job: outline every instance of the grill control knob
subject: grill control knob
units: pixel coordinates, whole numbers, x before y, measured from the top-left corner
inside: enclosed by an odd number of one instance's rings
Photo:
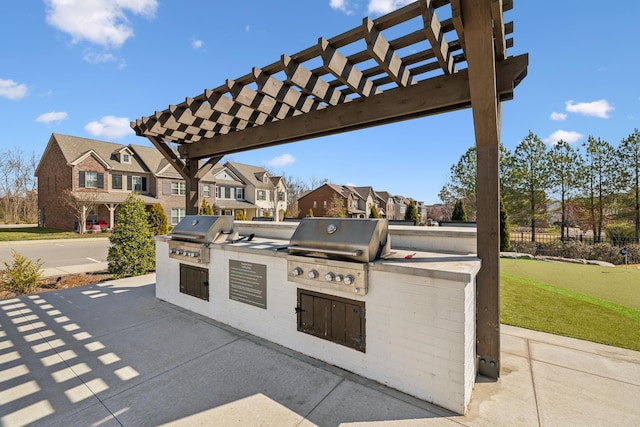
[[[312,271],[309,271],[308,276],[310,279],[314,279],[318,277],[319,275],[318,271],[314,270],[310,270]]]
[[[292,271],[292,275],[295,276],[299,276],[303,274],[303,272],[302,268],[298,267],[295,267]]]
[[[351,275],[348,275],[343,278],[345,286],[346,285],[349,286],[353,284],[355,280],[353,276]]]
[[[329,272],[325,274],[325,280],[328,282],[334,281],[335,279],[335,275],[331,272]]]
[[[343,280],[343,275],[339,274],[336,274],[334,280],[337,282],[342,282]]]

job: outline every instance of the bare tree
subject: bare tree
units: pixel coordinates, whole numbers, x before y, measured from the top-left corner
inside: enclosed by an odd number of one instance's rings
[[[0,153],[0,211],[3,221],[12,223],[25,222],[35,222],[37,219],[37,198],[35,193],[36,187],[36,180],[34,175],[37,163],[37,160],[34,153],[26,160],[22,151],[18,150],[6,150]]]
[[[79,226],[79,233],[83,235],[86,231],[86,226],[87,214],[97,206],[97,193],[93,192],[86,192],[76,193],[69,189],[65,189],[60,196],[61,203],[72,210],[74,215],[78,222]]]

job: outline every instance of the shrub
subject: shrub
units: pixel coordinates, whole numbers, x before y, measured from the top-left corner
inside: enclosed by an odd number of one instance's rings
[[[244,211],[237,211],[235,215],[235,220],[242,221],[246,221],[249,219]]]
[[[619,246],[623,246],[634,241],[635,237],[635,233],[634,228],[630,224],[624,223],[615,223],[607,226],[606,231],[606,235],[613,245]]]
[[[161,204],[154,204],[149,212],[148,219],[149,225],[154,235],[166,235],[169,231],[168,219],[166,214]]]
[[[308,217],[313,218],[314,216],[313,211],[310,207],[308,214]]]
[[[153,239],[153,233],[148,223],[148,214],[145,209],[144,201],[131,193],[120,207],[117,216],[117,225],[109,239],[111,244],[108,250],[108,272],[116,278],[131,276],[139,276],[155,269],[155,245]]]
[[[504,205],[502,197],[500,197],[500,251],[511,251],[510,238],[510,227],[508,215],[506,208]]]
[[[34,263],[12,249],[12,257],[14,262],[10,263],[3,261],[5,268],[1,274],[1,282],[4,290],[18,294],[25,294],[31,292],[36,289],[42,276],[42,272],[41,267],[43,263],[39,259]]]
[[[416,225],[420,223],[416,206],[415,201],[411,200],[405,211],[404,220],[409,221],[414,221]]]
[[[467,221],[467,215],[465,206],[463,200],[456,200],[452,213],[451,220],[454,221]]]
[[[513,244],[513,249],[515,252],[524,253],[532,255],[535,255],[537,250],[536,245],[534,242],[526,241],[522,241]]]
[[[376,206],[372,204],[369,218],[380,218],[380,216]]]
[[[199,214],[202,215],[213,215],[214,213],[212,208],[205,198],[203,199],[199,210]]]

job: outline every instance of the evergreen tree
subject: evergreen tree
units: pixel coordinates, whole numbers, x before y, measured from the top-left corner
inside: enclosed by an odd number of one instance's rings
[[[617,190],[618,178],[618,167],[613,146],[606,141],[589,136],[586,144],[584,145],[586,150],[585,173],[585,178],[584,182],[589,213],[594,236],[594,243],[600,242],[605,221],[605,205],[612,202],[613,196]]]
[[[161,204],[154,204],[150,210],[148,218],[150,227],[154,235],[166,235],[169,231],[168,219],[166,214]]]
[[[145,209],[145,203],[134,194],[130,194],[120,207],[116,218],[117,224],[109,238],[111,245],[108,250],[108,272],[113,274],[114,278],[120,278],[130,276],[139,276],[155,269],[155,244],[153,238],[153,233],[148,222],[148,214]]]
[[[307,216],[311,218],[315,217],[314,216],[313,210],[310,208]]]
[[[527,201],[527,216],[531,226],[531,241],[535,243],[536,227],[538,221],[545,218],[547,199],[546,190],[550,184],[550,163],[549,154],[546,145],[531,130],[516,148],[512,157],[511,184],[514,191]]]
[[[581,174],[582,160],[578,153],[565,141],[559,140],[550,152],[550,160],[551,166],[550,170],[552,187],[560,198],[561,208],[561,241],[565,239],[565,231],[568,227],[567,220],[567,204],[572,194],[579,186]]]
[[[240,210],[236,212],[235,216],[235,220],[242,221],[247,221],[248,219],[245,212],[242,210]]]
[[[203,199],[199,210],[199,214],[202,215],[214,215],[212,207],[210,206],[206,199]]]
[[[464,200],[457,200],[454,206],[451,219],[454,221],[467,221],[467,215],[465,207]]]
[[[415,203],[415,201],[411,200],[405,211],[405,213],[404,220],[409,221],[414,221],[415,224],[419,224],[419,221],[417,209]]]
[[[622,177],[621,188],[626,189],[631,191],[633,200],[634,222],[634,229],[635,243],[640,243],[640,233],[640,131],[636,128],[633,133],[623,140],[618,148],[618,156],[621,162]]]
[[[379,212],[378,211],[376,205],[372,205],[369,218],[380,218]]]
[[[500,251],[505,251],[503,252],[511,251],[510,238],[510,227],[508,215],[507,211],[504,204],[502,196],[500,196]]]

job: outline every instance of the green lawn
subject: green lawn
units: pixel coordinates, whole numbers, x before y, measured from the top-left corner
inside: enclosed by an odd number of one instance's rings
[[[527,260],[517,260],[501,259],[501,322],[507,324],[601,343],[640,351],[640,271],[634,268],[629,269],[580,265]]]
[[[17,226],[14,228],[0,228],[0,241],[13,241],[36,240],[66,239],[73,238],[102,237],[102,236],[106,237],[108,235],[99,233],[94,234],[88,233],[83,235],[73,232],[51,228],[27,227],[21,227]]]

